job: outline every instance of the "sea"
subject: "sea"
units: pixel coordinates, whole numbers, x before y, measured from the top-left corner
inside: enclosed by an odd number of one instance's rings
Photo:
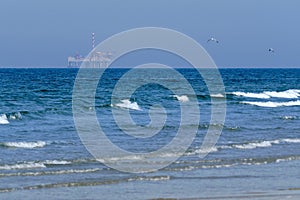
[[[198,71],[192,68],[181,68],[175,69],[193,88],[194,94],[188,92],[178,95],[175,91],[156,83],[148,83],[135,89],[130,97],[124,97],[113,94],[114,87],[130,69],[122,68],[105,69],[94,93],[94,104],[86,106],[86,110],[96,113],[97,120],[106,136],[112,143],[127,152],[148,153],[162,148],[172,142],[181,126],[181,112],[194,99],[200,110],[200,120],[190,119],[191,124],[182,128],[186,137],[190,137],[189,131],[196,129],[195,137],[189,147],[180,155],[163,154],[157,163],[171,156],[178,156],[170,164],[148,172],[138,171],[137,157],[128,161],[127,166],[135,168],[136,172],[123,171],[106,163],[105,158],[117,166],[124,158],[107,156],[103,158],[95,157],[82,139],[74,120],[74,85],[79,70],[75,68],[0,68],[0,199],[300,199],[300,68],[236,68],[218,69],[224,84],[225,94],[211,94]],[[141,131],[134,136],[128,134],[114,121],[118,112],[127,112],[132,126],[146,127],[151,121],[151,109],[156,105],[164,108],[161,114],[165,116],[156,134],[146,139]],[[205,156],[201,156],[201,146],[209,127],[217,127],[222,130],[218,140]],[[211,123],[212,100],[226,102],[226,114],[224,124]],[[141,69],[139,74],[130,78],[135,82],[150,74],[154,74],[155,69]],[[164,80],[176,88],[185,89],[181,79],[174,79],[170,76]],[[124,91],[131,87],[122,81]],[[101,141],[95,141],[103,148]],[[90,98],[90,94],[86,94],[86,98]]]

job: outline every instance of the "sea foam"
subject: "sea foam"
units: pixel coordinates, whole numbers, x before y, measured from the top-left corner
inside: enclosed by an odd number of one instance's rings
[[[174,96],[178,101],[183,102],[188,102],[189,100],[188,96],[184,95],[180,96],[178,95],[174,95]]]
[[[283,98],[292,99],[296,99],[300,97],[300,90],[294,89],[290,89],[288,90],[279,92],[277,91],[266,91],[259,93],[241,92],[238,91],[236,92],[231,93],[237,96],[240,96],[252,98],[268,99],[271,98]]]
[[[135,110],[141,110],[140,106],[136,103],[138,102],[132,102],[128,99],[124,99],[120,101],[123,103],[118,103],[114,105],[121,108],[123,108]]]
[[[258,147],[262,148],[263,147],[268,147],[272,146],[272,142],[270,141],[263,141],[261,142],[257,142],[245,144],[237,145],[233,145],[233,147],[240,149],[254,149]]]
[[[275,144],[286,143],[300,143],[300,138],[284,138],[282,139],[273,140],[265,141],[258,141],[241,144],[235,144],[228,146],[221,146],[220,148],[224,149],[229,148],[244,149],[248,149],[263,148],[270,147]]]
[[[233,92],[234,95],[239,96],[254,98],[257,98],[266,99],[270,98],[270,96],[266,94],[262,93],[256,93],[240,92]]]
[[[296,101],[280,102],[274,102],[270,101],[266,102],[256,102],[248,101],[244,101],[241,103],[253,105],[261,107],[273,107],[290,106],[299,106],[300,104],[300,100],[298,100]]]
[[[0,124],[9,124],[9,122],[7,118],[6,114],[1,114],[0,117]]]
[[[31,162],[29,163],[23,163],[8,165],[4,165],[0,166],[0,170],[7,170],[22,169],[40,168],[46,168],[46,166],[42,163],[37,163]]]
[[[42,141],[38,141],[36,142],[6,142],[2,143],[3,146],[17,148],[30,148],[28,149],[35,148],[40,148],[45,146],[46,144],[46,142]]]
[[[218,93],[219,94],[211,94],[210,96],[213,98],[222,98],[226,97],[222,94]]]

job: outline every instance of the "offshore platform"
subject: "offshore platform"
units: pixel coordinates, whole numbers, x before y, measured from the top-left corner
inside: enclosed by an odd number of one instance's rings
[[[109,62],[111,61],[112,56],[112,52],[99,52],[95,51],[87,58],[80,55],[70,56],[68,57],[68,61],[67,66],[70,67],[81,67],[79,66],[83,63],[85,63],[85,67],[94,68],[98,68],[107,67]],[[95,47],[95,33],[92,33],[92,51]]]

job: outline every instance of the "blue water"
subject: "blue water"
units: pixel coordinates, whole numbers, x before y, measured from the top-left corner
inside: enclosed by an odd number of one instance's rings
[[[216,94],[211,96],[199,73],[193,69],[177,69],[193,87],[196,94],[185,94],[181,103],[174,92],[157,84],[148,84],[138,88],[129,99],[121,96],[112,96],[113,87],[129,69],[110,69],[105,72],[98,85],[95,95],[95,107],[87,104],[86,109],[96,112],[98,120],[107,136],[112,142],[127,151],[144,153],[154,151],[161,148],[172,141],[180,127],[180,106],[195,98],[200,107],[200,122],[195,122],[185,128],[186,132],[196,127],[198,131],[194,140],[183,156],[170,165],[157,171],[149,173],[126,173],[108,167],[95,159],[84,146],[75,128],[72,110],[72,102],[73,86],[79,69],[0,69],[0,193],[0,198],[20,198],[37,199],[44,198],[67,199],[120,199],[126,196],[131,199],[174,198],[259,198],[280,199],[289,197],[296,199],[300,196],[299,174],[300,160],[300,69],[221,69],[220,71],[225,87],[226,95]],[[159,134],[149,138],[136,138],[123,133],[114,120],[112,111],[129,110],[132,120],[142,127],[150,123],[149,110],[155,104],[163,105],[167,114],[167,119]],[[203,159],[199,157],[199,149],[210,123],[211,105],[211,98],[225,100],[227,108],[225,123],[220,137],[214,149]],[[181,80],[169,78],[165,80],[170,82],[176,87],[182,87]],[[150,73],[155,73],[155,69],[144,69],[145,78]],[[134,81],[139,81],[144,78],[138,75]],[[220,128],[220,123],[211,125]],[[117,158],[114,162],[119,162]]]

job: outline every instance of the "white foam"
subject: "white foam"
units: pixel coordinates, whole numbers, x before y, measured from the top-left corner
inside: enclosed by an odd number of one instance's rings
[[[251,143],[239,144],[232,145],[233,148],[242,149],[250,149],[261,148],[270,147],[274,144],[287,143],[300,143],[300,139],[298,138],[287,138],[285,139],[280,139],[268,141],[252,142]],[[226,149],[228,147],[226,146],[222,146],[218,148]]]
[[[262,93],[256,93],[240,92],[233,92],[234,95],[239,96],[254,98],[257,98],[266,99],[270,98],[270,96],[266,94]]]
[[[290,98],[290,99],[294,98],[298,98],[300,96],[299,91],[300,90],[295,90],[289,89],[291,90],[288,90],[280,92],[273,91],[269,92],[263,92],[266,94],[270,96],[270,97],[281,98]]]
[[[46,171],[30,172],[26,172],[8,173],[1,173],[0,176],[1,177],[20,176],[34,176],[51,175],[67,174],[76,173],[89,173],[93,172],[100,171],[100,168],[93,168],[89,169],[72,169],[66,170],[50,171]]]
[[[9,124],[9,122],[7,118],[6,114],[1,114],[0,117],[0,124]]]
[[[127,180],[129,181],[163,181],[170,180],[170,176],[159,176],[155,177],[141,177],[131,178]]]
[[[132,102],[128,99],[121,100],[122,103],[119,103],[114,106],[116,106],[122,108],[130,109],[135,110],[141,110],[141,109],[137,103],[138,102]]]
[[[46,166],[42,163],[38,163],[30,162],[28,163],[23,163],[11,165],[4,165],[0,166],[0,170],[7,170],[22,169],[40,168],[46,168]]]
[[[46,142],[42,141],[39,141],[35,142],[6,142],[2,144],[7,147],[23,148],[40,148],[45,146],[46,144]]]
[[[255,105],[261,107],[273,107],[290,106],[299,106],[300,104],[300,100],[295,101],[281,102],[274,102],[270,101],[266,102],[259,102],[243,101],[242,103],[246,104]]]
[[[292,157],[280,158],[276,159],[275,163],[276,162],[277,163],[281,162],[285,162],[295,160],[299,160],[300,158],[299,156],[290,156]]]
[[[18,120],[22,119],[22,116],[20,112],[15,112],[17,113],[13,113],[9,115],[9,119],[14,120]]]
[[[281,119],[287,120],[291,120],[298,119],[298,117],[296,116],[282,116]]]
[[[254,149],[258,147],[262,148],[263,147],[268,147],[272,146],[272,142],[270,141],[263,141],[261,142],[257,142],[245,144],[237,145],[233,145],[233,147],[240,149]]]
[[[178,95],[174,95],[174,96],[178,101],[183,102],[188,102],[189,100],[188,96],[184,95],[180,96]]]
[[[208,148],[204,149],[200,149],[202,148],[196,150],[195,152],[196,154],[207,153],[217,152],[219,150],[215,147],[213,147],[209,149]]]
[[[293,89],[289,89],[289,90],[279,92],[277,91],[265,91],[261,93],[257,93],[241,92],[234,92],[231,94],[237,95],[235,96],[240,96],[254,98],[268,99],[271,98],[282,98],[295,99],[300,97],[300,90]]]
[[[43,162],[43,164],[54,165],[64,165],[71,164],[71,162],[70,161],[60,160],[47,160]]]
[[[224,98],[224,95],[220,94],[211,94],[210,96],[214,98]]]
[[[295,138],[291,139],[287,138],[289,139],[282,139],[283,142],[290,143],[300,143],[300,139],[299,138]]]

